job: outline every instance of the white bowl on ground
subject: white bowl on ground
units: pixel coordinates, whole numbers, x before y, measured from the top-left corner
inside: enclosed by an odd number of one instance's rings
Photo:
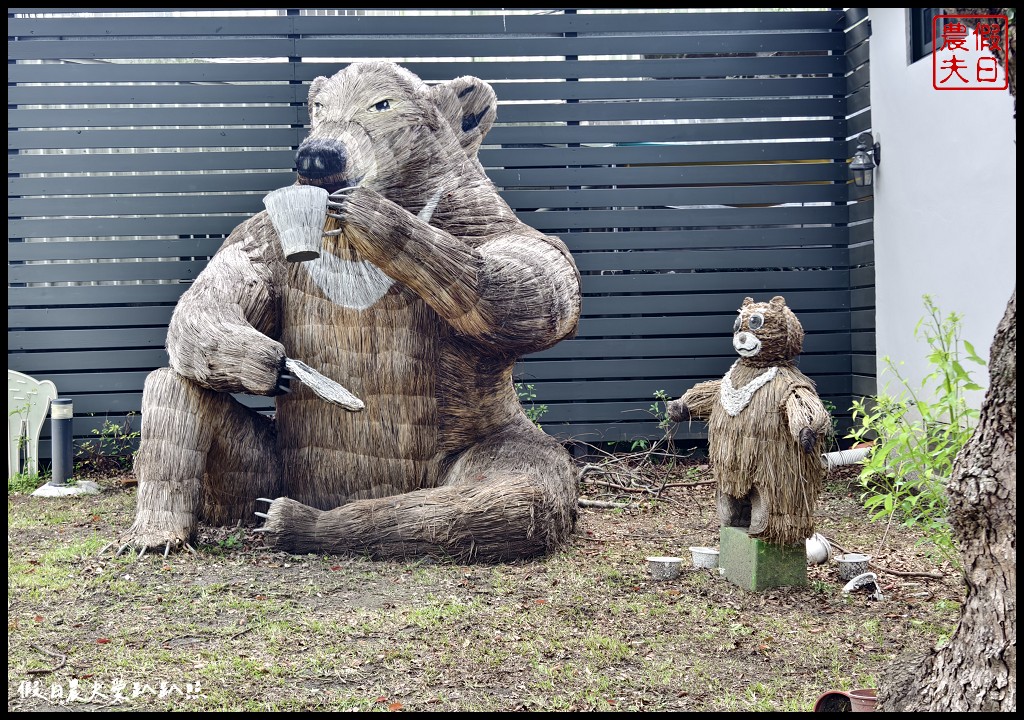
[[[694,567],[701,568],[718,568],[720,552],[717,548],[695,546],[689,548],[692,556]]]
[[[668,580],[673,579],[680,574],[682,561],[681,558],[670,556],[654,556],[646,558],[651,576],[656,580]]]

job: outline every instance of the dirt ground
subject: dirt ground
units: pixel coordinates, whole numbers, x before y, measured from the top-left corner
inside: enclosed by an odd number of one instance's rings
[[[857,500],[856,467],[832,470],[818,508],[817,529],[845,550],[870,553],[883,597],[862,591],[845,594],[835,561],[807,567],[807,585],[750,592],[731,583],[714,568],[693,568],[688,547],[718,545],[718,525],[707,467],[694,463],[673,473],[658,498],[647,492],[619,492],[632,502],[625,508],[581,507],[578,530],[564,550],[539,560],[501,565],[467,566],[435,561],[389,562],[321,555],[294,556],[266,549],[258,534],[246,528],[203,528],[196,554],[133,558],[98,552],[132,523],[135,489],[122,478],[104,479],[102,494],[58,499],[9,494],[8,567],[8,709],[12,711],[199,711],[203,710],[362,711],[810,711],[825,691],[879,686],[894,658],[919,655],[948,636],[956,622],[962,591],[956,571],[930,559],[917,534],[869,521]],[[684,559],[682,573],[672,580],[652,580],[645,557],[676,554]],[[607,486],[583,484],[583,500],[607,500]]]

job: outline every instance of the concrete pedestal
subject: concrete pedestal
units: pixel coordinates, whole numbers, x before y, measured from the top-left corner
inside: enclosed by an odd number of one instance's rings
[[[750,591],[758,591],[781,586],[802,586],[807,584],[807,559],[805,544],[790,546],[768,543],[748,536],[746,528],[722,527],[720,531],[720,564],[726,578],[735,585]]]

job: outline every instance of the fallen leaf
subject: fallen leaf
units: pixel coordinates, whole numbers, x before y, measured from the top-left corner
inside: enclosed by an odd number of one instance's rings
[[[403,705],[399,702],[396,702],[389,705],[388,708],[391,711],[396,711],[401,710],[403,709]]]
[[[39,623],[43,622],[44,618],[41,615],[37,615],[33,618],[35,622]]]
[[[107,638],[99,638],[96,640],[97,644],[107,644],[111,641]]]

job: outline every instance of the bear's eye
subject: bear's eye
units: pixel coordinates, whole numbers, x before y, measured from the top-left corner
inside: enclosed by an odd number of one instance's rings
[[[374,105],[373,110],[377,112],[382,112],[391,109],[390,100],[386,99],[378,102]]]
[[[734,323],[734,333],[739,332],[742,322],[742,317],[738,315]]]
[[[764,324],[764,319],[762,315],[758,314],[754,314],[749,318],[748,325],[751,331],[755,331],[761,328]]]

